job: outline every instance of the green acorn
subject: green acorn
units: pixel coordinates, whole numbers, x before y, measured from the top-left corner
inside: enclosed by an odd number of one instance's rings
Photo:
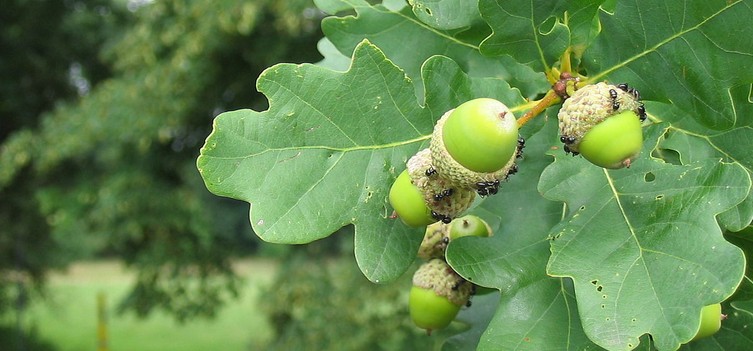
[[[467,189],[460,188],[447,179],[441,176],[435,172],[432,163],[431,153],[429,149],[423,149],[407,161],[407,170],[410,176],[412,183],[419,189],[423,196],[426,205],[430,208],[430,212],[434,219],[447,223],[470,207],[474,200],[476,195],[474,191]]]
[[[714,334],[720,330],[722,321],[726,316],[722,314],[721,308],[721,304],[717,303],[710,305],[704,306],[701,311],[701,319],[699,328],[692,340],[696,340],[710,336]]]
[[[442,259],[433,259],[420,266],[413,276],[413,284],[409,297],[409,310],[411,318],[415,325],[426,330],[430,334],[432,330],[440,329],[449,325],[456,316],[462,306],[467,304],[471,295],[472,285],[461,277]]]
[[[640,101],[640,93],[626,84],[611,85],[603,82],[582,87],[564,102],[558,114],[560,139],[564,144],[564,150],[574,155],[581,154],[589,161],[601,167],[615,169],[627,166],[635,159],[640,152],[643,143],[641,123],[646,117],[645,107]]]
[[[450,223],[448,233],[451,241],[465,236],[472,236],[487,237],[492,236],[493,233],[491,228],[486,221],[475,215],[468,215],[457,218]]]
[[[396,179],[391,186],[388,197],[389,201],[395,212],[395,215],[403,221],[407,225],[413,227],[418,227],[430,224],[437,220],[432,217],[431,210],[427,205],[422,192],[412,181],[408,171],[404,170]]]
[[[424,237],[418,251],[418,257],[427,260],[434,258],[444,258],[446,249],[449,242],[458,238],[466,236],[471,236],[488,237],[492,235],[492,230],[486,221],[475,215],[466,215],[455,219],[449,224],[438,222],[428,225],[426,229]]]
[[[516,159],[522,153],[523,141],[518,136],[518,129],[515,117],[504,104],[493,99],[479,98],[464,103],[456,108],[445,113],[436,123],[430,144],[431,156],[434,168],[440,177],[445,178],[459,188],[476,191],[481,196],[496,194],[500,182],[506,180],[508,176],[517,172]]]

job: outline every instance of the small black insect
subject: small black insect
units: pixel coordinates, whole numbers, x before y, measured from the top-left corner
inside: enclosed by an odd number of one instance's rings
[[[434,201],[439,201],[446,197],[448,197],[452,195],[453,194],[453,190],[451,187],[450,189],[446,189],[441,192],[437,194],[434,194],[433,199],[434,197]]]
[[[432,211],[431,214],[433,218],[437,220],[447,224],[451,222],[451,218],[445,215],[437,213],[436,211]]]
[[[566,146],[565,144],[563,148],[567,155],[568,154],[572,154],[572,156],[575,156],[579,155],[579,152],[574,151],[570,149],[567,145]]]
[[[640,94],[638,90],[633,88],[630,88],[628,84],[625,83],[621,83],[617,85],[618,88],[624,91],[633,96],[635,100],[640,100]]]
[[[612,100],[612,109],[615,111],[619,109],[620,105],[620,104],[617,100],[618,95],[616,90],[610,88],[609,93]]]
[[[575,142],[576,138],[572,136],[566,136],[562,135],[564,136],[560,136],[560,141],[565,144],[572,144]]]
[[[638,90],[630,88],[627,92],[633,96],[635,100],[640,100],[640,94]]]
[[[521,136],[519,136],[517,142],[517,147],[515,155],[516,158],[522,158],[523,154],[523,150],[525,147],[525,139]]]
[[[483,197],[488,195],[490,194],[487,182],[478,182],[477,184],[476,182],[477,191],[478,195]]]
[[[472,283],[470,291],[470,295],[476,295],[477,291],[477,287],[474,283],[473,285]]]
[[[426,177],[427,176],[431,176],[436,174],[438,172],[434,168],[430,166],[425,172]]]
[[[481,182],[476,183],[477,188],[477,192],[480,196],[484,197],[485,196],[497,194],[499,185],[499,180],[493,180],[495,181]]]
[[[441,239],[441,242],[444,244],[448,244],[450,240],[449,237],[445,236]]]
[[[471,307],[472,303],[471,300],[468,300],[466,303],[466,307]]]
[[[507,174],[510,175],[516,174],[518,172],[518,168],[517,164],[513,164],[510,168]]]
[[[646,118],[646,114],[645,107],[642,103],[638,106],[637,111],[637,112],[641,122],[643,122]]]

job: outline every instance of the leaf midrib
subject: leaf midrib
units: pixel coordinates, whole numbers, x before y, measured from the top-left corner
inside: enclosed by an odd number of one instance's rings
[[[415,138],[391,143],[376,145],[365,145],[350,147],[336,147],[321,145],[309,145],[274,148],[269,148],[257,153],[240,156],[223,157],[209,154],[201,154],[202,157],[224,160],[246,159],[260,156],[269,152],[295,151],[304,150],[324,150],[343,153],[367,150],[378,150],[397,147],[425,141],[431,138],[431,135],[426,135]]]

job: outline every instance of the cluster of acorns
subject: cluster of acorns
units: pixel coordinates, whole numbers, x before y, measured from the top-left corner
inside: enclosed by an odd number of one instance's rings
[[[489,98],[479,98],[464,103],[444,114],[436,123],[429,148],[423,149],[407,161],[407,169],[398,176],[389,193],[389,200],[395,211],[395,216],[410,226],[428,226],[417,256],[427,261],[415,272],[409,299],[409,311],[414,324],[428,332],[445,327],[453,320],[463,306],[470,306],[470,296],[476,292],[476,286],[456,273],[445,260],[445,249],[450,241],[463,236],[491,236],[491,228],[482,220],[475,216],[457,217],[470,207],[477,195],[482,197],[496,194],[501,183],[517,171],[516,159],[520,157],[525,142],[518,136],[518,126],[515,117],[503,103]]]
[[[445,261],[445,249],[450,240],[466,235],[491,236],[491,228],[479,218],[474,216],[457,217],[470,207],[477,195],[482,197],[496,194],[501,183],[517,171],[516,160],[521,157],[525,142],[518,134],[518,125],[514,116],[502,102],[488,98],[480,98],[466,102],[447,112],[437,121],[431,138],[430,147],[422,150],[408,160],[407,169],[398,176],[389,192],[389,201],[395,211],[394,215],[410,226],[428,226],[418,256],[427,260],[414,274],[409,303],[411,317],[415,324],[429,332],[447,326],[455,317],[462,306],[470,304],[470,296],[475,293],[476,286],[456,273]],[[615,169],[629,166],[640,152],[643,142],[641,123],[647,117],[639,92],[625,84],[611,85],[603,82],[573,89],[571,97],[566,91],[567,81],[574,80],[569,75],[561,77],[561,92],[554,88],[565,100],[558,114],[560,137],[566,153],[579,154],[600,167]]]
[[[437,121],[431,138],[430,147],[420,151],[408,160],[406,169],[397,178],[390,189],[389,200],[397,217],[410,226],[424,226],[437,221],[448,223],[470,207],[477,195],[482,197],[496,194],[500,184],[517,171],[516,159],[521,157],[525,142],[518,134],[518,125],[515,117],[503,103],[489,98],[479,98],[466,102],[447,112]],[[642,123],[646,117],[645,105],[640,101],[640,93],[626,84],[613,85],[601,82],[578,88],[570,97],[564,90],[559,93],[566,99],[558,114],[560,137],[565,153],[580,154],[589,161],[601,167],[613,169],[628,167],[640,152],[643,144]]]
[[[462,306],[470,306],[470,298],[479,288],[456,273],[445,259],[445,250],[450,241],[463,236],[490,236],[493,232],[486,222],[473,215],[456,218],[471,205],[477,194],[483,197],[496,194],[500,183],[517,171],[516,160],[521,157],[524,141],[518,135],[518,126],[514,116],[504,104],[493,99],[481,98],[466,102],[444,114],[436,124],[429,148],[420,151],[407,161],[407,169],[400,174],[390,190],[389,199],[398,217],[409,226],[428,226],[417,256],[427,261],[415,272],[409,298],[409,311],[414,324],[430,333],[434,330],[446,327],[454,320]],[[565,152],[582,156],[592,163],[603,168],[616,169],[630,166],[640,152],[643,145],[642,123],[646,118],[646,111],[639,92],[625,84],[596,83],[575,89],[578,79],[565,72],[552,89],[565,100],[558,114],[560,138]],[[719,331],[724,316],[719,303],[703,307],[701,314],[701,322],[693,340],[709,336]]]
[[[467,215],[453,220],[448,224],[441,222],[433,223],[427,227],[424,238],[419,249],[418,256],[427,261],[418,268],[413,277],[413,284],[409,297],[409,310],[411,318],[415,325],[426,330],[430,334],[432,330],[440,329],[449,325],[455,318],[462,306],[471,306],[470,297],[476,293],[478,287],[457,274],[445,260],[445,250],[450,241],[466,236],[472,236],[487,237],[492,235],[492,231],[488,224],[477,216]]]
[[[519,137],[517,121],[514,116],[504,104],[496,100],[488,98],[478,98],[464,103],[444,114],[436,123],[431,140],[430,147],[422,150],[408,160],[407,169],[398,176],[390,189],[389,200],[397,216],[408,226],[424,226],[438,221],[448,223],[470,207],[477,195],[484,196],[496,194],[500,183],[517,171],[516,158],[520,157],[525,142]]]

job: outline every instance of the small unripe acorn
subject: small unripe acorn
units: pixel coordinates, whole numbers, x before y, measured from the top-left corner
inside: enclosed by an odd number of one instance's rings
[[[645,106],[639,101],[640,93],[624,84],[612,85],[601,82],[583,87],[578,90],[564,102],[558,114],[560,134],[560,139],[564,144],[565,151],[575,154],[581,153],[589,161],[602,167],[615,169],[629,166],[639,153],[643,142],[641,126],[641,122],[645,117]]]
[[[449,232],[450,240],[454,240],[461,237],[468,236],[472,236],[487,237],[492,235],[492,229],[484,220],[477,216],[471,215],[467,215],[456,219],[451,222]]]
[[[717,303],[717,304],[708,305],[703,307],[701,311],[701,322],[698,330],[696,334],[692,340],[695,340],[713,335],[720,330],[723,317],[721,310],[721,304]]]
[[[520,157],[524,144],[517,134],[517,124],[513,114],[501,103],[491,99],[477,99],[466,102],[467,106],[487,112],[481,113],[468,113],[469,108],[463,114],[455,114],[456,108],[447,112],[436,122],[430,145],[432,163],[439,176],[447,179],[459,188],[473,190],[483,196],[496,194],[499,183],[517,171],[516,158]],[[453,141],[449,144],[444,141],[447,134]],[[492,107],[479,108],[474,104],[489,105]],[[453,124],[447,125],[451,120],[462,121]],[[454,156],[447,148],[455,149]],[[470,165],[473,169],[463,165],[460,161]],[[499,123],[491,123],[492,118]],[[489,109],[496,112],[488,113]],[[475,171],[480,168],[485,171]],[[494,137],[487,138],[488,134]],[[467,141],[464,145],[461,141]]]
[[[484,220],[472,214],[453,219],[450,224],[439,222],[434,223],[427,226],[424,237],[418,251],[418,257],[427,260],[434,258],[444,258],[446,249],[449,242],[458,238],[466,236],[472,236],[487,237],[492,235],[492,229]]]
[[[413,276],[413,284],[409,297],[409,310],[411,318],[415,325],[426,330],[430,334],[432,330],[440,329],[449,325],[456,316],[462,306],[466,304],[471,294],[472,285],[455,273],[449,265],[442,259],[433,259],[420,266]]]
[[[397,177],[392,186],[389,193],[389,201],[399,218],[407,225],[417,227],[427,225],[435,221],[431,215],[431,211],[424,201],[424,197],[421,191],[411,181],[409,173],[406,169]]]
[[[463,166],[475,172],[487,173],[494,172],[504,167],[516,150],[518,135],[518,127],[515,117],[504,104],[496,100],[488,98],[479,98],[465,102],[454,109],[447,118],[442,133],[442,137],[445,147],[454,160]]]

